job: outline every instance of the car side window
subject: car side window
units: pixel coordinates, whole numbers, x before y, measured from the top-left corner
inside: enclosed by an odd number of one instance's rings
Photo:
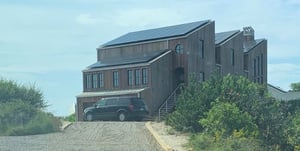
[[[114,97],[113,99],[109,99],[106,101],[106,105],[109,106],[111,106],[116,105],[117,101]]]
[[[99,101],[98,101],[96,106],[99,107],[105,106],[106,102],[106,100],[101,100]]]
[[[129,104],[129,99],[127,98],[120,98],[118,104],[125,106]]]

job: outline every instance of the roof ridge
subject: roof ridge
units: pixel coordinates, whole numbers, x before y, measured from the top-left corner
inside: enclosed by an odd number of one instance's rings
[[[150,29],[143,30],[130,32],[125,34],[106,43],[102,45],[102,47],[106,47],[115,46],[126,44],[135,43],[154,40],[164,39],[172,37],[176,37],[186,35],[191,32],[208,23],[211,20],[205,20],[203,21],[199,21],[181,24],[168,26]]]

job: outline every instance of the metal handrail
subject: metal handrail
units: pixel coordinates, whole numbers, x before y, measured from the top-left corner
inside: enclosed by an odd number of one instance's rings
[[[174,100],[175,103],[176,101],[176,93],[179,88],[180,88],[181,84],[179,84],[171,94],[172,95],[169,95],[165,102],[162,104],[158,110],[159,114],[158,112],[159,116],[158,114],[158,119],[160,122],[161,118],[161,111],[164,106],[165,106],[166,110],[165,112],[167,113],[168,111],[168,102],[173,95],[175,95]]]

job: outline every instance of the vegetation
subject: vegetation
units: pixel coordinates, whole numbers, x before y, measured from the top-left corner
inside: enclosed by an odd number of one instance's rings
[[[64,118],[65,121],[74,122],[75,122],[75,113],[72,113],[72,114]]]
[[[175,111],[167,117],[166,123],[170,125],[177,130],[196,132],[191,138],[190,143],[191,147],[195,150],[295,150],[299,149],[300,144],[299,140],[300,134],[299,126],[300,122],[299,100],[288,102],[280,102],[269,96],[265,87],[259,84],[253,83],[244,77],[240,76],[228,75],[222,78],[215,76],[202,83],[197,83],[192,75],[190,78],[189,84],[182,88],[182,92],[178,98]]]
[[[296,83],[292,83],[291,86],[292,90],[290,91],[296,92],[300,92],[300,82]]]
[[[40,90],[39,90],[33,86],[29,87],[19,85],[15,82],[2,79],[0,79],[0,135],[25,135],[46,133],[58,131],[60,128],[61,124],[60,120],[59,120],[50,113],[47,113],[43,111],[47,106],[45,101],[43,100],[43,96]]]

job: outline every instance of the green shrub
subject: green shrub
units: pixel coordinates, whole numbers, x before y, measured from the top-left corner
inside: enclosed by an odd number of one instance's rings
[[[220,102],[216,102],[213,106],[206,114],[207,116],[199,121],[203,126],[206,130],[207,132],[219,137],[225,137],[230,136],[235,132],[240,132],[239,136],[242,137],[256,137],[258,134],[258,129],[255,123],[253,123],[252,118],[247,112],[243,112],[239,110],[239,109],[234,103]]]
[[[72,114],[64,118],[65,121],[74,122],[75,122],[75,113],[72,113]]]
[[[237,151],[235,150],[242,151],[262,151],[267,150],[262,146],[260,141],[256,139],[246,138],[243,137],[239,138],[234,137],[230,137],[216,141],[216,138],[206,133],[200,133],[195,135],[190,138],[188,146],[194,151],[207,151],[205,150],[214,151]]]
[[[55,117],[52,114],[43,112],[43,111],[47,106],[42,94],[41,91],[34,86],[29,87],[17,84],[16,82],[2,79],[0,79],[0,135],[26,135],[46,133],[58,131],[60,130],[61,122]]]
[[[10,128],[7,132],[7,135],[19,136],[22,135],[28,135],[41,134],[45,133],[56,132],[60,130],[61,124],[60,120],[53,116],[52,114],[43,112],[38,112],[34,118],[25,125],[23,126],[19,126]]]

